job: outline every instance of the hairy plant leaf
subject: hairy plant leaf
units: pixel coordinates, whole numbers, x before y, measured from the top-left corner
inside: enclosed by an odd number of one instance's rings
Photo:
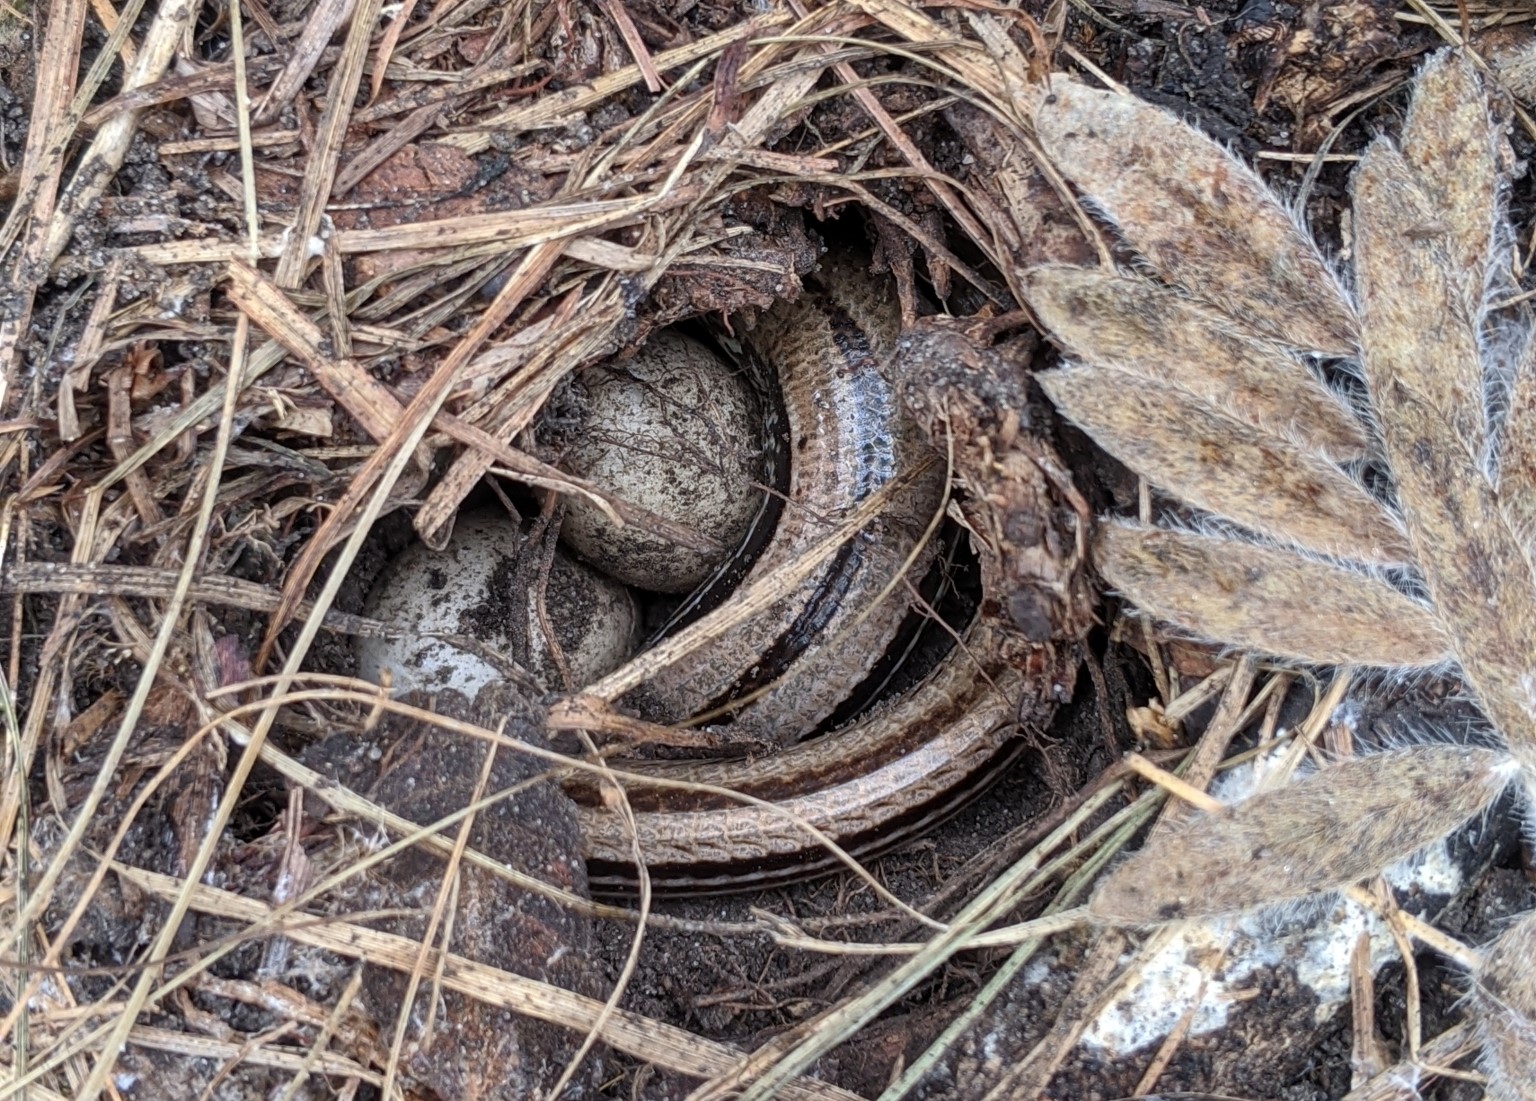
[[[1386,584],[1365,575],[1280,550],[1220,537],[1115,523],[1101,529],[1095,544],[1096,562],[1107,581],[1140,608],[1206,638],[1297,661],[1321,664],[1353,664],[1383,667],[1417,667],[1441,664],[1450,656],[1450,642],[1438,622],[1427,610]]]
[[[1282,436],[1337,462],[1362,456],[1368,443],[1361,425],[1294,355],[1277,344],[1243,335],[1231,321],[1172,290],[1146,280],[1094,269],[1051,264],[1028,271],[1024,287],[1037,317],[1072,356],[1087,363],[1147,375],[1187,389],[1217,409]]]
[[[1355,217],[1367,223],[1355,225],[1356,244],[1372,250],[1356,259],[1362,311],[1372,311],[1375,331],[1366,335],[1364,364],[1376,403],[1371,361],[1390,362],[1403,373],[1394,380],[1437,412],[1450,431],[1441,435],[1446,442],[1469,455],[1479,455],[1485,439],[1482,371],[1477,334],[1462,308],[1450,226],[1430,202],[1401,153],[1383,140],[1368,148],[1354,179]]]
[[[1431,59],[1418,73],[1409,114],[1401,138],[1401,152],[1446,230],[1448,267],[1460,300],[1458,314],[1475,332],[1482,315],[1482,306],[1500,212],[1502,178],[1498,156],[1499,133],[1476,71],[1464,56],[1447,51]]]
[[[1036,112],[1035,123],[1040,142],[1053,163],[1099,207],[1164,278],[1219,308],[1252,330],[1297,347],[1339,355],[1354,354],[1358,328],[1351,307],[1316,248],[1253,171],[1209,139],[1165,112],[1126,95],[1092,89],[1077,81],[1057,74]]]
[[[1145,924],[1234,913],[1334,889],[1364,879],[1441,838],[1486,808],[1508,783],[1513,772],[1508,755],[1492,749],[1423,745],[1339,762],[1279,790],[1262,793],[1216,813],[1202,815],[1148,845],[1102,878],[1089,903],[1089,912],[1099,920],[1117,924]]]
[[[1483,1049],[1483,1065],[1488,1078],[1486,1097],[1491,1101],[1530,1101],[1536,1094],[1536,994],[1536,914],[1527,913],[1502,933],[1485,951],[1481,965],[1475,973],[1471,1001]]]
[[[1404,562],[1410,550],[1387,511],[1338,468],[1282,439],[1217,411],[1187,391],[1155,380],[1110,369],[1075,365],[1036,376],[1061,411],[1115,457],[1153,483],[1203,509],[1227,517],[1263,535],[1328,555],[1379,563]]]
[[[1519,541],[1528,546],[1536,532],[1536,338],[1528,337],[1511,387],[1505,421],[1498,441],[1497,458],[1497,490],[1500,509]]]
[[[1356,253],[1365,330],[1363,366],[1410,537],[1437,614],[1451,635],[1464,675],[1504,737],[1523,753],[1536,749],[1536,687],[1531,678],[1531,656],[1536,653],[1536,589],[1526,551],[1507,524],[1497,498],[1453,414],[1448,417],[1446,384],[1457,357],[1476,353],[1465,346],[1463,327],[1446,320],[1454,308],[1454,288],[1446,272],[1447,254],[1440,234],[1426,232],[1418,206],[1424,201],[1402,158],[1390,146],[1377,142],[1362,161],[1354,181]]]
[[[1212,306],[1208,323],[1174,293],[1114,276],[1031,272],[1027,279],[1039,318],[1072,354],[1095,365],[1046,376],[1043,385],[1069,416],[1140,473],[1197,505],[1269,536],[1337,554],[1345,494],[1317,473],[1320,455],[1341,455],[1315,425],[1296,426],[1245,346],[1234,350],[1222,320],[1304,350],[1360,355],[1376,431],[1403,516],[1403,535],[1379,506],[1358,504],[1376,542],[1422,574],[1431,606],[1428,610],[1366,572],[1231,538],[1118,524],[1101,530],[1095,547],[1103,574],[1142,608],[1210,638],[1313,662],[1411,665],[1455,661],[1509,750],[1423,745],[1345,762],[1287,788],[1198,819],[1155,842],[1103,879],[1089,906],[1101,922],[1138,924],[1230,913],[1310,895],[1371,875],[1478,814],[1517,775],[1536,799],[1536,345],[1530,334],[1499,422],[1488,413],[1501,388],[1483,351],[1485,316],[1500,241],[1509,153],[1480,78],[1466,58],[1446,51],[1421,68],[1401,141],[1373,143],[1351,182],[1358,312],[1343,301],[1324,264],[1257,177],[1170,115],[1122,97],[1060,81],[1036,112],[1042,144],[1068,177],[1109,216],[1163,278]],[[1476,971],[1472,999],[1493,1101],[1536,1100],[1536,919],[1528,915],[1495,942]],[[1313,456],[1284,450],[1261,438],[1262,430],[1299,441]],[[1195,378],[1205,348],[1215,381]],[[1240,436],[1219,418],[1246,422],[1251,436]]]

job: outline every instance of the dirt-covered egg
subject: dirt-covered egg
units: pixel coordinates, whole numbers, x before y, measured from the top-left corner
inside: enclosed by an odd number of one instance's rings
[[[628,524],[618,528],[590,501],[570,499],[561,536],[578,554],[613,577],[637,587],[662,592],[686,592],[705,580],[741,543],[762,503],[764,424],[757,395],[749,380],[700,342],[676,331],[664,330],[655,334],[632,360],[588,368],[578,379],[580,420],[561,464],[569,470],[663,517],[694,528],[717,541],[723,549],[717,556],[701,553]]]
[[[490,661],[428,633],[448,633],[466,636],[520,663],[552,689],[583,687],[615,668],[627,658],[636,644],[639,616],[633,597],[621,584],[557,550],[550,568],[544,596],[545,616],[564,656],[571,683],[566,685],[552,655],[536,603],[538,571],[532,546],[523,560],[524,537],[517,523],[498,508],[461,514],[446,549],[439,552],[416,542],[394,559],[372,586],[363,612],[404,633],[401,639],[359,638],[356,647],[359,677],[377,682],[388,669],[394,691],[456,689],[472,699],[483,685],[506,678]]]

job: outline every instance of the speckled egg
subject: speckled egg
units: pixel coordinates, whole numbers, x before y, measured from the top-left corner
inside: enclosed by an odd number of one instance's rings
[[[520,571],[517,555],[525,543],[518,525],[499,508],[460,515],[447,547],[439,553],[418,542],[392,561],[370,591],[363,613],[407,633],[405,638],[392,640],[364,637],[357,639],[358,676],[377,682],[388,669],[394,691],[456,689],[472,699],[485,684],[505,679],[493,664],[440,638],[428,637],[434,632],[465,635],[521,663],[552,689],[584,686],[622,664],[636,645],[639,618],[634,599],[625,587],[557,550],[551,565],[545,597],[546,614],[566,660],[572,683],[565,684],[553,659],[537,611],[532,584],[538,573],[526,564]]]
[[[569,498],[561,537],[580,555],[613,577],[637,587],[662,592],[687,592],[707,578],[740,544],[762,504],[764,426],[756,391],[749,381],[698,341],[669,329],[656,333],[632,360],[587,369],[578,380],[581,420],[561,464],[567,469],[663,517],[693,527],[718,541],[724,550],[714,556],[681,546],[629,524],[619,528],[588,500]]]

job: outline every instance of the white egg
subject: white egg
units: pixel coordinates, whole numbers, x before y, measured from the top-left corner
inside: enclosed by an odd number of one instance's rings
[[[684,547],[628,524],[617,528],[597,507],[583,499],[569,498],[561,536],[577,553],[613,577],[637,587],[664,592],[687,592],[709,576],[741,543],[763,499],[763,420],[756,394],[748,380],[696,340],[668,329],[656,333],[632,360],[588,369],[578,379],[584,393],[580,424],[561,464],[567,469],[663,517],[688,525],[715,539],[724,549],[713,556]]]
[[[357,640],[358,676],[378,682],[387,669],[395,691],[456,689],[472,699],[483,685],[506,678],[491,662],[426,633],[441,632],[467,636],[508,657],[517,657],[520,637],[527,639],[527,668],[552,689],[584,686],[622,664],[635,646],[639,618],[634,599],[624,586],[557,551],[551,566],[545,598],[547,615],[574,682],[565,686],[554,662],[537,612],[533,589],[518,583],[516,555],[524,543],[518,525],[499,508],[459,515],[449,545],[439,553],[420,543],[413,544],[388,565],[371,590],[363,612],[406,634],[398,640],[361,637]]]

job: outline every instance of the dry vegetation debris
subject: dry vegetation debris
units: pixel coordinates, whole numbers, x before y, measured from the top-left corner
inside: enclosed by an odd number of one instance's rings
[[[563,1080],[600,1088],[592,1041],[723,1094],[850,1097],[803,1072],[966,947],[1012,947],[992,991],[1025,967],[1051,927],[1157,923],[1208,905],[1238,909],[1354,881],[1475,813],[1531,758],[1529,533],[1536,369],[1526,360],[1489,382],[1484,313],[1503,238],[1494,216],[1510,162],[1478,76],[1457,59],[1432,66],[1399,143],[1374,145],[1355,183],[1356,300],[1257,176],[1165,113],[1058,71],[1093,68],[1095,34],[1131,15],[1113,5],[1037,10],[870,0],[821,6],[413,3],[59,3],[24,36],[35,10],[0,11],[0,64],[9,98],[25,90],[26,149],[4,173],[6,291],[0,329],[0,452],[11,620],[0,832],[6,854],[8,1084],[43,1096],[358,1095],[520,1096]],[[289,750],[358,720],[379,699],[317,676],[335,632],[377,629],[335,606],[378,518],[410,501],[414,533],[434,544],[488,472],[543,490],[592,496],[638,525],[665,526],[559,469],[527,433],[569,373],[680,319],[761,308],[795,293],[821,247],[805,216],[855,207],[911,321],[920,282],[986,316],[956,360],[1031,311],[1076,361],[1044,383],[1068,415],[1147,481],[1262,538],[1118,523],[1098,540],[1106,576],[1139,606],[1208,638],[1319,665],[1459,666],[1506,748],[1407,748],[1324,770],[1306,786],[1164,835],[1076,911],[1095,874],[1160,804],[1117,774],[1029,835],[1031,848],[904,964],[754,1053],[604,1002],[590,976],[558,976],[549,961],[586,944],[586,920],[616,914],[510,869],[485,838],[490,793],[519,777],[456,772],[440,791],[363,798]],[[1247,21],[1231,48],[1267,51],[1250,92],[1189,12],[1169,12],[1193,74],[1228,92],[1232,133],[1279,102],[1308,155],[1351,111],[1404,79],[1391,4],[1310,5],[1302,18]],[[1531,1096],[1529,918],[1469,962],[1491,1097]],[[1014,1066],[979,1068],[965,1089],[1048,1091],[1126,946],[1109,931],[1084,957],[1077,986]],[[1233,734],[1270,700],[1240,660],[1164,714],[1227,690],[1186,779],[1207,780]],[[322,855],[305,850],[301,790],[317,790],[376,831]],[[518,925],[545,953],[431,949],[478,908]],[[422,733],[410,751],[473,761],[480,716],[402,712]],[[1452,1029],[1363,1078],[1360,1097],[1458,1056],[1466,1033]],[[1299,355],[1360,356],[1372,419],[1338,402]],[[1268,858],[1314,863],[1292,878],[1232,870],[1278,828],[1302,838]],[[379,1011],[410,993],[467,1025],[454,1036]],[[1305,836],[1344,792],[1352,798],[1332,860]],[[974,1015],[898,1076],[889,1053],[874,1078],[911,1089]],[[1049,889],[1057,923],[981,932]],[[1079,202],[1087,198],[1163,282],[1119,271],[1120,249]],[[1397,502],[1341,468],[1380,448]],[[413,846],[432,853],[405,884],[367,878]],[[1179,1047],[1176,1037],[1141,1076],[1149,1089]],[[1382,829],[1342,834],[1368,803]],[[534,754],[540,731],[512,730]]]

